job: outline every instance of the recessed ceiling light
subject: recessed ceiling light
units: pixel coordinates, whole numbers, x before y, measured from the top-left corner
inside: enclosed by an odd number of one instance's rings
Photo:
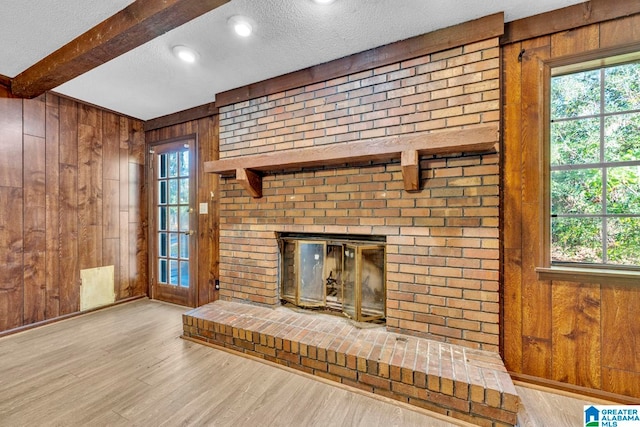
[[[329,4],[334,2],[336,0],[314,0],[312,1],[318,4]]]
[[[240,37],[247,37],[251,35],[253,30],[252,26],[247,18],[242,17],[237,15],[229,18],[228,23]]]
[[[192,49],[182,45],[177,45],[172,48],[174,55],[183,61],[189,63],[194,63],[198,56],[197,52]]]

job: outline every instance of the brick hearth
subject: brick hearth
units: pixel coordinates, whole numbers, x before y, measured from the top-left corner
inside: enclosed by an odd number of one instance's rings
[[[314,313],[297,312],[284,307],[270,308],[221,300],[190,311],[183,316],[184,337],[222,346],[348,385],[481,425],[494,426],[515,425],[519,398],[499,354],[431,340],[388,332],[384,326],[371,326],[361,327],[341,317]]]

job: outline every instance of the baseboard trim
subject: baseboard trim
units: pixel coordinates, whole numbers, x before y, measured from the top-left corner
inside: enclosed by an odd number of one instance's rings
[[[37,322],[0,332],[0,338],[26,331],[32,329],[48,325],[97,311],[138,300],[138,299],[147,298],[147,294],[125,298],[104,306],[98,307],[83,311],[80,311]]]
[[[574,397],[579,399],[587,397],[597,400],[603,404],[617,404],[636,405],[640,404],[640,399],[627,396],[589,388],[565,383],[524,374],[511,372],[509,374],[516,385],[529,386],[553,393],[564,395],[570,397]]]

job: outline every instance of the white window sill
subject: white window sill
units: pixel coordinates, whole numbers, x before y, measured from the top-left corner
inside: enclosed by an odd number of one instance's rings
[[[640,285],[640,271],[622,270],[595,268],[583,268],[559,266],[551,267],[539,267],[535,269],[539,280],[548,280],[567,281],[585,283],[594,283],[606,285]]]

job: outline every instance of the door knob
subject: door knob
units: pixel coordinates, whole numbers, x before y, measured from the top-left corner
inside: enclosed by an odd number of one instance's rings
[[[194,234],[194,231],[192,230],[188,230],[190,231],[184,231],[183,234],[188,235],[190,236]]]

